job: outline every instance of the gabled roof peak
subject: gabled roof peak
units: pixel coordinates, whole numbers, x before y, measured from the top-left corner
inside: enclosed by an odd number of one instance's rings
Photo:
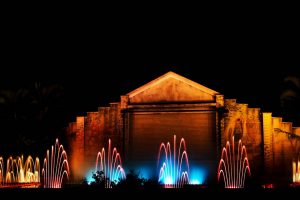
[[[219,93],[204,86],[191,80],[184,77],[172,71],[169,71],[161,76],[149,82],[127,94],[129,97],[130,98],[160,83],[165,80],[170,79],[168,78],[173,78],[186,84],[191,86],[192,87],[202,91],[203,92],[213,96],[219,94]]]

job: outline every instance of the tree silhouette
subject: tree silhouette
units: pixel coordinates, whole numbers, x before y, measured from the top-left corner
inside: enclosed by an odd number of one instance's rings
[[[21,87],[15,88],[5,88],[0,90],[0,126],[2,127],[2,131],[4,132],[0,147],[4,152],[15,153],[11,151],[19,153],[20,149],[25,150],[32,154],[32,148],[45,151],[41,147],[45,145],[50,144],[54,137],[59,135],[64,124],[65,115],[62,113],[64,109],[64,89],[61,85],[48,83],[48,84],[36,81],[36,82],[29,84],[25,84]]]
[[[93,173],[92,177],[94,180],[95,181],[91,182],[91,185],[94,186],[98,187],[103,189],[107,187],[107,183],[110,181],[109,178],[105,177],[105,173],[102,171],[98,171],[94,173]],[[114,187],[114,184],[113,185]]]

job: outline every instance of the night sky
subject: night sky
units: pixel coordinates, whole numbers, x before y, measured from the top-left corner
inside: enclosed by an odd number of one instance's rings
[[[120,96],[127,93],[169,71],[172,71],[212,89],[224,94],[226,98],[237,98],[239,103],[248,103],[250,107],[261,107],[263,111],[273,112],[279,115],[283,112],[280,103],[280,95],[287,86],[283,80],[290,75],[298,76],[299,62],[299,39],[295,25],[289,23],[284,19],[278,18],[272,19],[268,17],[261,18],[217,17],[212,15],[192,14],[175,13],[164,18],[154,17],[153,13],[148,13],[147,17],[125,16],[112,18],[113,13],[104,17],[86,16],[72,18],[71,16],[53,17],[49,16],[41,19],[35,16],[27,18],[19,17],[9,21],[5,25],[4,35],[1,40],[1,47],[0,100],[2,137],[0,151],[8,152],[16,143],[18,147],[9,152],[17,153],[22,152],[29,152],[33,149],[43,149],[54,142],[54,137],[61,137],[62,128],[66,126],[79,115],[84,115],[89,111],[96,111],[98,106],[106,106],[110,102],[115,102],[119,101]]]

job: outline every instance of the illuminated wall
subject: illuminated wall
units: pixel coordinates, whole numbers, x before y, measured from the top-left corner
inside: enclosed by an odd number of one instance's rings
[[[74,181],[79,181],[86,176],[87,172],[95,168],[95,164],[98,151],[100,151],[103,147],[107,150],[108,143],[108,139],[111,138],[112,139],[112,143],[116,148],[121,149],[122,145],[121,139],[122,139],[120,132],[120,112],[119,103],[111,103],[109,107],[100,107],[97,112],[88,112],[86,117],[77,117],[76,122],[70,123],[67,130],[68,146],[68,154],[70,162],[71,170],[71,176]]]
[[[70,178],[74,180],[74,181],[78,181],[82,179],[83,176],[84,178],[85,172],[85,159],[84,155],[85,151],[84,140],[84,117],[77,117],[75,122],[70,123],[68,128],[67,131],[68,145],[67,143],[68,148],[67,152],[68,156],[71,174],[70,173]]]
[[[178,75],[173,73],[168,73],[146,84],[122,97],[124,103],[121,105],[124,116],[124,120],[128,122],[125,131],[125,138],[127,138],[125,145],[125,156],[127,163],[127,167],[143,172],[143,168],[152,168],[145,176],[152,177],[158,174],[157,167],[157,158],[159,147],[161,143],[170,141],[172,143],[173,136],[175,133],[179,141],[182,136],[186,141],[189,160],[191,166],[191,170],[198,168],[203,171],[202,176],[205,172],[205,181],[210,182],[215,180],[214,176],[217,166],[217,134],[217,95],[219,104],[223,104],[223,96],[212,90]]]
[[[292,123],[288,122],[283,122],[281,117],[272,117],[272,113],[263,113],[264,146],[264,150],[265,160],[264,158],[265,166],[265,170],[266,182],[272,182],[276,183],[280,185],[285,185],[291,183],[293,180],[293,162],[296,162],[298,156],[300,152],[300,135],[298,132],[299,128],[292,127]]]
[[[273,134],[272,117],[272,113],[263,113],[263,138],[264,144],[263,142],[264,152],[264,177],[266,182],[272,182],[270,179],[272,178],[273,172],[274,157],[273,148]]]
[[[93,169],[97,153],[103,147],[107,148],[107,140],[111,137],[113,145],[117,147],[124,161],[124,166],[126,170],[133,169],[143,172],[143,168],[147,168],[148,172],[147,176],[156,176],[156,164],[159,145],[163,142],[171,141],[175,133],[179,139],[183,136],[187,143],[188,154],[192,165],[202,170],[202,181],[215,180],[214,175],[216,171],[217,155],[219,149],[220,131],[218,119],[221,119],[219,115],[218,109],[224,105],[223,95],[172,72],[166,74],[152,81],[121,97],[120,103],[110,103],[110,107],[100,107],[97,112],[88,112],[86,117],[78,117],[76,123],[70,123],[67,133],[69,140],[69,158],[72,164],[71,167],[73,178],[78,180],[91,169]]]
[[[222,139],[221,143],[223,148],[228,140],[234,135],[236,144],[241,138],[243,144],[246,146],[249,161],[251,170],[251,174],[256,177],[261,177],[262,173],[263,164],[262,137],[262,128],[260,112],[260,108],[248,108],[248,104],[241,104],[236,102],[236,99],[225,99],[225,107],[224,122],[222,133]]]
[[[97,153],[103,145],[101,136],[103,136],[103,130],[104,122],[103,115],[99,114],[99,112],[88,112],[86,118],[85,116],[84,129],[84,145],[85,149],[89,149],[85,151],[84,150],[85,164],[87,167],[95,165],[95,160]]]
[[[212,178],[215,173],[217,152],[216,145],[215,120],[215,112],[211,111],[185,112],[163,112],[150,113],[132,113],[129,118],[130,122],[128,151],[127,158],[128,164],[132,165],[129,167],[137,167],[138,170],[142,171],[145,166],[152,167],[154,169],[151,174],[146,174],[149,176],[153,176],[157,173],[156,169],[158,149],[161,142],[173,142],[173,134],[177,135],[179,146],[179,140],[183,137],[186,141],[189,160],[192,168],[197,166],[205,169],[207,174],[211,174],[206,178]]]
[[[178,140],[183,136],[186,141],[189,158],[193,168],[201,168],[207,182],[212,182],[216,180],[217,166],[222,148],[233,134],[237,143],[240,138],[246,147],[253,180],[262,183],[272,183],[287,184],[296,179],[298,171],[298,157],[300,153],[300,128],[292,127],[292,123],[282,121],[282,118],[272,116],[272,113],[262,113],[260,108],[250,108],[248,104],[238,103],[236,99],[224,99],[224,96],[215,91],[172,72],[169,72],[146,84],[120,97],[120,102],[110,103],[108,107],[99,107],[97,112],[88,112],[86,116],[77,117],[76,121],[69,124],[67,131],[68,145],[69,149],[68,154],[70,162],[72,180],[78,181],[82,179],[90,169],[94,169],[97,152],[103,147],[107,149],[108,138],[112,139],[112,144],[121,154],[125,170],[134,169],[139,171],[149,178],[157,173],[156,159],[160,142],[172,142],[173,134],[177,135]]]

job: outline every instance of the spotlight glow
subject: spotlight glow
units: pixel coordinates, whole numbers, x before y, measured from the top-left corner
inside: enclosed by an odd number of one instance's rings
[[[201,168],[192,168],[192,170],[190,172],[190,184],[196,185],[200,185],[204,184],[205,178],[206,178],[206,174],[205,170],[204,170]]]
[[[174,183],[172,177],[168,176],[164,179],[164,184],[170,185]]]
[[[90,185],[93,180],[94,182],[93,176],[94,170],[89,170],[86,175],[85,177],[88,185]]]

